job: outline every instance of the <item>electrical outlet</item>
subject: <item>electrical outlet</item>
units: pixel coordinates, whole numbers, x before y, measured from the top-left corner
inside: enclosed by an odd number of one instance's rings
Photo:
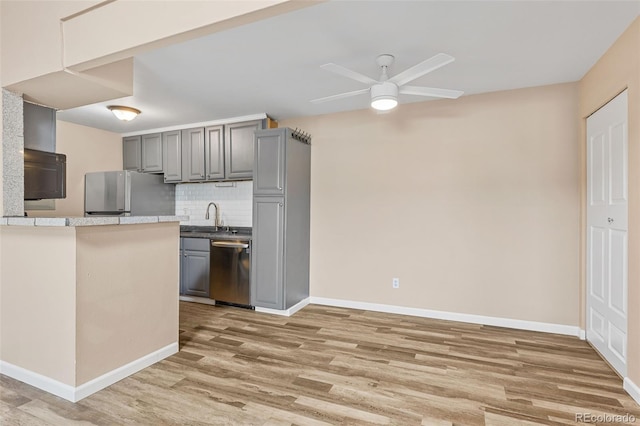
[[[399,288],[399,278],[393,278],[392,283],[392,287],[396,289]]]

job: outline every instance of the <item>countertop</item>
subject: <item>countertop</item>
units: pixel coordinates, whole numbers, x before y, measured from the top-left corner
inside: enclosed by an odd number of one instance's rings
[[[228,228],[226,227],[220,228],[216,231],[214,227],[202,226],[180,226],[180,236],[190,238],[200,238],[213,239],[226,240],[247,241],[251,241],[252,237],[252,228],[248,227],[232,227]]]
[[[63,227],[117,225],[138,224],[168,222],[176,222],[189,219],[185,216],[96,216],[94,217],[62,217],[58,218],[40,217],[4,217],[0,218],[0,226],[46,226]]]

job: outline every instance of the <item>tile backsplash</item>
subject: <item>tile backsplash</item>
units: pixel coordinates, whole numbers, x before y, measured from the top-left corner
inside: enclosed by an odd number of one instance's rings
[[[190,220],[180,222],[184,225],[209,226],[214,225],[214,209],[213,205],[210,210],[210,219],[206,221],[205,216],[207,205],[211,202],[215,202],[220,208],[219,214],[224,226],[233,226],[252,227],[252,213],[253,181],[239,181],[234,183],[225,182],[218,185],[236,185],[234,186],[216,186],[216,182],[176,184],[176,215],[188,216]]]

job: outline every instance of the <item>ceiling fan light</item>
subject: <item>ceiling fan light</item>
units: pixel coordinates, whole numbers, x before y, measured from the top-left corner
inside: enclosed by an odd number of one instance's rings
[[[371,107],[377,110],[386,111],[396,107],[398,103],[397,98],[398,92],[398,88],[395,84],[388,82],[384,82],[371,86]]]
[[[117,119],[124,121],[130,121],[137,117],[141,112],[140,110],[131,107],[114,105],[107,106],[107,108],[114,114]]]
[[[390,110],[396,107],[398,103],[396,98],[392,97],[379,97],[371,100],[371,107],[377,110],[384,111]]]

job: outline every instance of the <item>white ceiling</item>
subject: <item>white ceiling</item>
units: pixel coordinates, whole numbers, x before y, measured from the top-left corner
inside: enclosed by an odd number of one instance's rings
[[[579,80],[640,13],[640,1],[383,1],[331,1],[241,27],[143,54],[135,57],[134,96],[59,112],[59,119],[121,133],[262,113],[278,119],[368,108],[368,95],[312,105],[308,100],[367,87],[362,84],[320,69],[321,64],[334,62],[377,79],[380,73],[374,58],[381,53],[390,53],[397,57],[389,72],[393,75],[439,52],[454,56],[456,61],[409,84],[463,90],[466,95]],[[120,122],[104,107],[110,104],[123,104],[141,109],[143,113],[133,122]],[[400,103],[424,101],[428,98],[401,94]]]

